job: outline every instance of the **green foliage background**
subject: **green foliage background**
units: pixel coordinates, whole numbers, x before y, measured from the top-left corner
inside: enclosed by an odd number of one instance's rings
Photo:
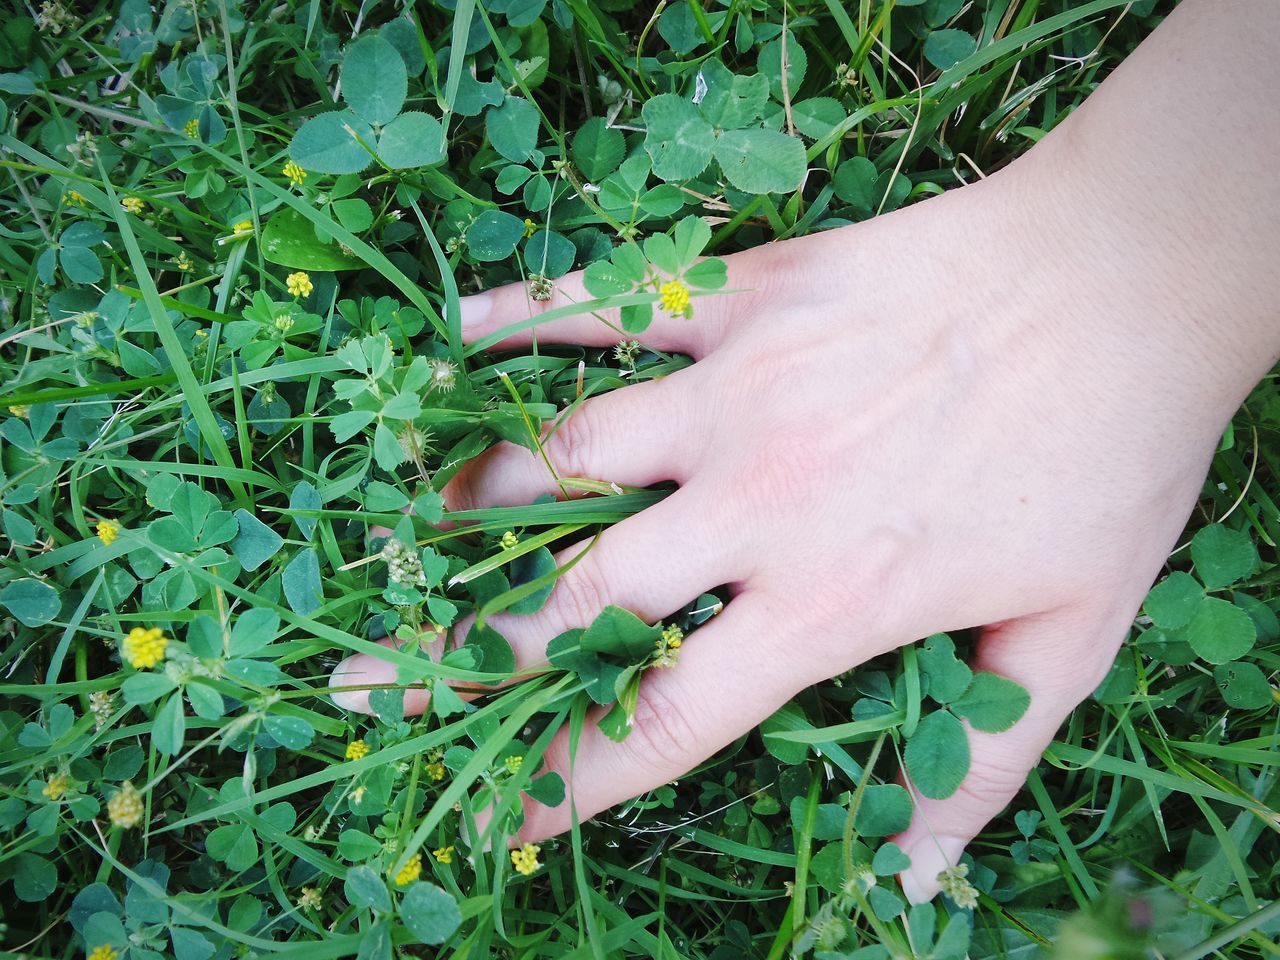
[[[1076,106],[1160,19],[1152,0],[849,2],[526,0],[333,3],[123,2],[7,6],[0,15],[0,351],[7,413],[1,418],[0,883],[6,949],[63,958],[106,947],[120,957],[340,956],[961,958],[1058,957],[1278,956],[1277,544],[1280,395],[1273,375],[1260,385],[1223,439],[1199,507],[1106,683],[1074,716],[1025,790],[969,851],[976,910],[946,899],[908,910],[893,878],[904,856],[887,838],[906,825],[911,800],[892,780],[902,753],[945,795],[964,770],[942,767],[962,717],[999,730],[1023,709],[1018,694],[962,667],[969,637],[936,637],[816,687],[698,770],[542,847],[540,869],[524,877],[505,856],[468,850],[473,812],[496,803],[495,830],[509,833],[521,790],[553,803],[564,786],[538,769],[549,735],[598,700],[625,712],[657,632],[615,610],[586,637],[561,638],[554,670],[464,704],[440,684],[428,715],[405,719],[400,689],[374,691],[375,718],[345,714],[324,696],[328,673],[344,655],[478,609],[538,610],[556,577],[550,550],[655,503],[662,489],[459,514],[466,531],[439,531],[441,485],[498,438],[534,445],[538,426],[597,392],[664,375],[689,362],[642,346],[661,282],[679,276],[699,297],[724,285],[718,254],[862,220],[965,183],[1021,154]],[[592,297],[623,308],[619,352],[557,348],[502,355],[461,344],[457,296],[514,280],[540,285],[582,268]],[[410,646],[393,657],[405,683],[506,678],[515,662],[502,636],[488,630],[437,665]],[[375,522],[393,525],[423,571],[411,584],[391,582],[365,537]],[[137,670],[120,657],[124,634],[157,626],[172,638],[161,666]],[[106,806],[128,781],[141,793],[141,825],[113,827]],[[713,613],[719,598],[702,596],[671,621],[690,633]],[[390,881],[419,852],[421,879]]]

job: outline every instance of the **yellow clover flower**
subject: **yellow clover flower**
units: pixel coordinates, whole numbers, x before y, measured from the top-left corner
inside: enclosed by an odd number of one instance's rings
[[[525,239],[532,237],[538,228],[536,223],[531,218],[525,218],[523,223],[524,228],[523,235]]]
[[[445,847],[439,848],[433,851],[433,856],[439,863],[447,865],[452,863],[455,850],[453,844]]]
[[[199,136],[199,121],[195,118],[190,119],[184,127],[184,133],[188,138],[195,139]]]
[[[443,763],[438,761],[429,762],[425,767],[425,771],[432,780],[437,782],[443,780],[446,774],[446,769]]]
[[[282,171],[292,186],[301,186],[308,175],[307,171],[294,161],[290,160],[283,166]]]
[[[508,530],[501,536],[500,543],[504,550],[515,548],[519,542],[518,538],[514,531]]]
[[[116,960],[118,955],[116,950],[109,945],[104,944],[93,948],[87,955],[87,960]]]
[[[42,789],[43,795],[51,800],[56,801],[62,798],[68,791],[72,784],[71,778],[66,773],[60,773],[51,777]]]
[[[345,755],[346,759],[351,760],[358,760],[362,759],[369,754],[370,750],[367,744],[360,738],[349,743],[346,748]]]
[[[149,669],[155,666],[164,658],[169,639],[160,628],[148,628],[134,627],[123,640],[122,653],[125,660],[136,669]]]
[[[252,220],[242,220],[233,225],[233,234],[238,235],[245,235],[253,232],[253,224]]]
[[[83,194],[75,190],[68,190],[65,195],[66,201],[71,204],[82,207],[86,206],[87,199]]]
[[[394,876],[394,881],[397,886],[403,886],[415,881],[420,877],[422,870],[422,859],[421,854],[414,854]]]
[[[286,287],[289,293],[295,297],[300,297],[309,296],[312,292],[314,288],[312,280],[306,272],[299,271],[286,276]]]
[[[690,304],[690,290],[681,280],[673,279],[661,285],[659,289],[661,308],[669,314],[675,316],[688,316]]]
[[[145,203],[141,198],[134,196],[129,196],[121,199],[121,206],[128,212],[135,215],[141,215],[145,209]]]
[[[140,793],[133,786],[130,781],[125,781],[118,790],[108,801],[107,808],[110,821],[114,826],[124,829],[129,829],[138,825],[141,821],[144,814],[144,807]]]
[[[518,873],[527,876],[533,874],[540,866],[538,858],[541,848],[537,845],[530,843],[525,843],[522,847],[511,851],[510,855],[513,866]]]
[[[96,536],[100,539],[104,546],[110,546],[118,537],[121,528],[119,524],[113,520],[104,518],[97,523],[96,528]]]

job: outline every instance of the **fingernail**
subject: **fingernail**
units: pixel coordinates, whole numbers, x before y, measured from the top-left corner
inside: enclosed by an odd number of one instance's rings
[[[342,690],[334,688],[394,682],[394,666],[388,662],[363,654],[356,654],[344,660],[336,667],[329,680],[332,701],[341,708],[355,712],[370,713],[369,690]]]
[[[474,328],[487,320],[492,310],[492,298],[490,292],[485,292],[478,294],[461,298],[459,308],[460,323],[463,329]]]
[[[941,889],[937,878],[943,871],[958,864],[965,848],[965,842],[959,838],[945,837],[934,838],[926,836],[917,843],[914,849],[907,851],[912,861],[910,868],[898,876],[904,893],[912,904],[930,901]]]

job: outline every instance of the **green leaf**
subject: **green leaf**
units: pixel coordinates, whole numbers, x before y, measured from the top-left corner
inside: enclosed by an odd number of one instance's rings
[[[392,960],[393,956],[392,947],[390,922],[385,920],[377,923],[360,935],[359,948],[356,955],[356,960]]]
[[[792,111],[795,127],[803,134],[812,139],[818,139],[827,135],[846,118],[847,113],[840,101],[830,97],[816,97],[799,101],[793,105]]]
[[[431,945],[441,945],[454,934],[462,922],[461,912],[454,897],[438,886],[423,882],[414,882],[405,892],[400,905],[400,917],[403,924],[419,943]]]
[[[375,428],[374,443],[373,447],[375,460],[381,469],[391,472],[407,459],[407,455],[398,440],[394,432],[383,422],[379,422]]]
[[[170,927],[170,934],[175,960],[206,960],[213,955],[216,949],[214,945],[201,934],[194,930],[178,927]]]
[[[234,514],[237,524],[238,532],[231,544],[231,549],[245,570],[254,571],[278,552],[283,545],[283,538],[268,526],[243,509],[237,509]]]
[[[911,796],[905,788],[897,784],[872,784],[864,788],[855,819],[855,829],[860,836],[870,838],[894,835],[908,829],[912,814]]]
[[[149,704],[157,701],[175,688],[176,683],[164,673],[155,673],[145,672],[129,676],[122,685],[121,690],[122,697],[125,703],[131,705]]]
[[[485,115],[485,130],[491,144],[498,153],[511,162],[521,163],[528,159],[536,146],[540,119],[536,108],[524,98],[508,95],[500,106],[490,108]]]
[[[1235,709],[1260,709],[1272,706],[1274,702],[1274,692],[1262,670],[1251,662],[1235,661],[1216,666],[1214,672],[1214,678],[1227,705]]]
[[[310,542],[314,537],[314,532],[319,520],[319,516],[307,515],[320,511],[323,507],[323,501],[316,487],[305,479],[296,484],[290,494],[289,509],[296,512],[293,517],[293,521],[306,540]]]
[[[844,202],[854,206],[861,215],[867,216],[874,212],[880,201],[877,182],[879,175],[874,163],[869,159],[858,156],[845,161],[839,165],[832,180],[832,187],[837,197]]]
[[[22,623],[29,627],[36,627],[53,621],[57,616],[61,608],[61,602],[57,591],[47,583],[31,578],[21,578],[10,582],[0,589],[0,604]]]
[[[273,610],[264,607],[247,610],[238,617],[231,631],[229,647],[229,656],[234,657],[250,656],[257,653],[274,641],[279,631],[280,618]]]
[[[97,255],[90,249],[86,247],[67,246],[60,251],[59,257],[61,265],[69,280],[74,283],[94,283],[103,277],[103,269]]]
[[[389,124],[400,111],[407,95],[407,69],[399,51],[388,41],[378,34],[364,34],[346,49],[341,70],[341,85],[343,98],[360,117],[371,124]]]
[[[370,867],[362,865],[348,869],[344,884],[344,891],[347,901],[353,905],[372,909],[379,912],[391,911],[392,903],[385,880]]]
[[[33,853],[25,852],[17,855],[12,870],[14,892],[19,900],[31,903],[37,903],[48,899],[57,888],[57,870],[53,863]]]
[[[1237,659],[1250,651],[1256,642],[1256,628],[1254,622],[1244,610],[1223,599],[1207,597],[1198,606],[1191,620],[1184,630],[1186,638],[1199,657],[1211,663],[1220,664]]]
[[[314,729],[308,721],[302,717],[273,715],[267,715],[263,722],[265,729],[277,743],[289,750],[300,750],[306,747],[314,737]]]
[[[309,172],[332,174],[355,174],[363,171],[374,161],[369,149],[375,145],[373,130],[367,122],[349,111],[343,110],[319,114],[304,123],[295,134],[290,144],[290,158]]]
[[[560,805],[564,800],[566,790],[563,778],[555,772],[549,772],[531,781],[524,791],[529,796],[544,806],[553,807]]]
[[[757,73],[749,76],[733,75],[716,61],[708,61],[703,68],[703,74],[708,87],[699,107],[702,114],[713,126],[721,130],[745,127],[755,121],[763,112],[768,102],[769,80],[765,75]]]
[[[1030,702],[1029,692],[1016,682],[989,672],[980,672],[975,675],[969,688],[957,699],[950,704],[954,713],[968,720],[975,729],[990,733],[999,733],[1008,730],[1025,714]]]
[[[714,290],[722,289],[727,282],[727,265],[725,261],[718,258],[712,257],[703,260],[691,266],[683,273],[682,278],[689,286],[697,289]]]
[[[789,702],[760,723],[759,729],[765,748],[774,757],[785,764],[794,766],[804,763],[809,755],[809,748],[806,744],[770,737],[769,733],[791,731],[805,728],[809,725],[802,708],[794,702]]]
[[[507,674],[514,672],[516,665],[515,656],[510,644],[503,635],[486,624],[482,626],[473,625],[467,636],[465,643],[467,647],[475,650],[479,655],[478,670],[488,673]]]
[[[661,637],[661,625],[650,626],[633,613],[620,607],[610,605],[606,607],[585,630],[579,642],[584,651],[622,658],[631,661],[642,659],[654,650],[655,642]]]
[[[1166,630],[1175,630],[1186,626],[1191,620],[1198,607],[1205,598],[1204,590],[1193,577],[1183,571],[1175,571],[1151,589],[1144,603],[1144,610],[1156,626]]]
[[[929,680],[928,695],[937,702],[945,704],[957,699],[969,688],[973,678],[972,670],[956,657],[954,642],[945,634],[936,634],[923,641],[918,651],[920,667]]]
[[[934,30],[927,38],[924,47],[924,55],[931,65],[941,70],[945,70],[974,53],[977,48],[977,41],[972,35],[957,29]]]
[[[562,276],[571,269],[577,252],[572,242],[560,234],[553,231],[538,230],[525,241],[523,251],[526,268],[530,271],[552,279]]]
[[[496,210],[484,210],[467,229],[465,237],[471,255],[474,259],[485,262],[497,261],[510,256],[523,236],[524,230],[523,221],[510,214]]]
[[[681,54],[689,53],[701,44],[704,39],[689,3],[681,1],[668,5],[658,19],[658,32],[674,53]]]
[[[359,233],[365,231],[372,225],[374,217],[371,209],[367,201],[357,198],[348,198],[332,201],[331,208],[333,214],[344,228],[354,233]]]
[[[782,37],[761,46],[757,60],[757,70],[767,77],[772,95],[781,103],[784,98],[781,64],[782,60]],[[787,44],[787,91],[793,100],[796,96],[807,72],[807,54],[789,30],[786,34]]]
[[[642,115],[646,124],[645,149],[651,159],[654,174],[665,180],[686,180],[697,176],[703,172],[709,162],[716,142],[712,126],[692,103],[674,94],[663,94],[646,101],[642,108]]]
[[[954,794],[967,774],[970,764],[970,751],[967,735],[961,722],[950,713],[940,710],[928,714],[921,720],[907,744],[904,758],[908,774],[915,786],[923,796],[933,799],[944,799]]]
[[[876,852],[871,864],[872,870],[877,876],[891,876],[899,873],[907,869],[911,863],[909,856],[897,844],[890,842],[885,842]]]
[[[788,192],[798,189],[804,177],[806,168],[806,155],[803,143],[798,139],[777,131],[762,129],[726,130],[715,143],[714,154],[730,183],[737,189],[754,194]]]
[[[185,730],[185,718],[181,696],[175,692],[165,703],[156,714],[151,733],[152,742],[159,752],[168,756],[173,756],[179,753],[183,746]]]
[[[515,588],[550,574],[556,570],[556,563],[550,550],[545,547],[542,547],[514,559],[509,566],[510,586]],[[529,614],[536,613],[544,607],[554,588],[554,581],[536,592],[507,607],[506,612],[514,614]]]
[[[273,215],[263,228],[261,244],[263,256],[270,262],[293,269],[308,271],[335,271],[361,268],[364,263],[353,255],[344,252],[337,242],[318,240],[313,224],[292,208],[282,208]]]
[[[436,118],[420,112],[407,112],[397,117],[384,128],[378,142],[378,153],[383,162],[394,170],[433,165],[442,162],[446,156],[446,143],[444,129]]]
[[[610,127],[603,117],[594,117],[586,121],[573,137],[570,150],[572,160],[584,177],[591,182],[598,182],[618,168],[625,154],[625,143],[623,135],[618,129]]]
[[[1257,549],[1248,533],[1220,524],[1211,524],[1198,531],[1191,541],[1191,555],[1196,572],[1206,588],[1212,590],[1228,586],[1250,575],[1257,568],[1259,560]]]
[[[342,858],[349,861],[356,861],[369,859],[381,852],[382,848],[381,843],[369,834],[353,829],[346,829],[339,834],[337,850]]]
[[[323,597],[318,558],[314,550],[305,547],[297,552],[286,567],[283,574],[282,583],[288,604],[292,610],[302,616],[310,616],[322,607]]]

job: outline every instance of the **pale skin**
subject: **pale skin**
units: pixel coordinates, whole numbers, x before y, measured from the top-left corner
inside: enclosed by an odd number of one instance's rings
[[[545,759],[570,784],[579,817],[584,818],[676,778],[748,730],[806,687],[931,633],[981,627],[974,667],[1015,679],[1032,695],[1028,713],[1006,734],[970,733],[972,769],[957,794],[942,802],[920,798],[910,828],[897,839],[913,860],[903,887],[915,901],[937,893],[937,876],[1014,796],[1070,711],[1096,688],[1187,521],[1222,431],[1249,391],[1280,357],[1280,185],[1272,171],[1280,130],[1271,99],[1280,85],[1280,5],[1186,0],[1080,109],[1023,158],[983,182],[863,223],[729,256],[729,287],[749,292],[698,298],[693,321],[660,316],[642,339],[657,349],[690,354],[697,362],[673,375],[592,399],[549,437],[546,450],[561,474],[641,486],[673,479],[680,488],[665,500],[604,532],[586,558],[563,576],[542,613],[494,618],[526,670],[543,664],[546,641],[615,603],[657,622],[711,587],[729,585],[731,603],[685,643],[677,666],[645,676],[631,736],[617,744],[589,727],[571,764],[563,731]],[[544,465],[521,447],[501,443],[468,465],[443,491],[450,509],[522,504],[559,489]],[[560,280],[550,304],[533,304],[522,285],[499,288],[463,302],[464,335],[476,340],[541,309],[589,299],[575,274]],[[611,346],[618,332],[585,314],[537,326],[538,342]],[[520,840],[536,841],[569,829],[569,804],[550,809],[527,800]],[[392,664],[360,654],[334,673],[338,686],[395,682]],[[336,693],[344,707],[368,710],[367,692]],[[410,712],[427,705],[420,689],[406,696]],[[528,332],[501,345],[528,346]]]

